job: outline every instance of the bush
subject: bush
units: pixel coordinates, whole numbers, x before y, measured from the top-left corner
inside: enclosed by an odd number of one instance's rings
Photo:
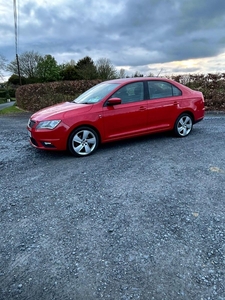
[[[71,101],[79,95],[100,82],[100,80],[79,80],[75,81],[66,81],[46,83],[39,83],[26,85],[18,87],[16,91],[16,99],[18,107],[31,112],[34,112],[46,107],[59,103],[67,101]]]
[[[8,83],[11,84],[12,84],[16,86],[17,84],[17,86],[21,84],[20,83],[19,76],[15,74],[14,74],[8,79]],[[24,84],[26,84],[26,78],[22,76],[21,79],[22,86]]]
[[[26,85],[18,87],[16,93],[17,105],[21,108],[33,112],[45,107],[58,103],[75,99],[77,96],[102,81],[100,80],[76,80],[74,81],[65,81],[46,83],[39,83]],[[187,86],[193,89],[201,91],[203,93],[205,100],[205,104],[206,110],[220,110],[225,111],[225,73],[220,74],[180,75],[170,77],[170,78]]]
[[[5,98],[6,96],[6,90],[5,89],[1,89],[0,92],[0,98]]]
[[[0,89],[0,98],[6,99],[10,99],[15,97],[15,89]]]
[[[210,73],[206,75],[202,74],[191,75],[183,75],[173,76],[170,78],[185,85],[191,88],[192,89],[201,91],[203,93],[205,100],[205,104],[206,110],[218,110],[224,111],[225,109],[225,73],[219,74],[210,74]]]
[[[15,89],[9,89],[8,91],[10,98],[15,98]]]

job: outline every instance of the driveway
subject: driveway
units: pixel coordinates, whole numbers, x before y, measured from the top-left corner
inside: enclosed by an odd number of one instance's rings
[[[104,145],[94,155],[83,158],[75,158],[66,153],[42,152],[29,146],[26,124],[30,114],[25,113],[18,116],[0,117],[0,219],[0,299],[39,300],[139,299],[170,300],[225,300],[225,150],[225,114],[208,114],[203,121],[195,125],[192,134],[185,138],[176,138],[168,134],[156,135]]]

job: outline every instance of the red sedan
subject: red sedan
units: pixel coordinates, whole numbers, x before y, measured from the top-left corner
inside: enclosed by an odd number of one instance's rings
[[[101,143],[148,134],[165,131],[173,130],[178,137],[186,137],[191,132],[193,125],[204,118],[204,98],[201,92],[195,91],[172,80],[159,78],[133,78],[119,79],[102,82],[87,91],[71,102],[67,102],[52,106],[41,110],[32,115],[28,122],[27,127],[31,143],[34,147],[47,150],[69,150],[74,156],[86,156],[94,152]]]

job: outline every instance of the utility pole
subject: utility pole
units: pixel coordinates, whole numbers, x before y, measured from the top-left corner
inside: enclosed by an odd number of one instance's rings
[[[20,72],[20,68],[18,54],[18,45],[17,41],[18,39],[17,24],[18,17],[17,16],[17,9],[16,0],[13,0],[14,8],[14,15],[15,31],[15,43],[16,59],[18,72],[19,80],[20,85],[22,85]]]

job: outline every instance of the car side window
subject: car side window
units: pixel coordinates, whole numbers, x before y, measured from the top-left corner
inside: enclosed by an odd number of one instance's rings
[[[171,84],[167,82],[163,81],[148,81],[148,87],[149,91],[150,99],[165,98],[165,97],[180,96],[182,93],[178,88]]]
[[[128,84],[119,89],[118,91],[114,93],[111,97],[112,98],[116,97],[117,98],[121,98],[122,104],[135,102],[142,101],[144,98],[144,91],[143,82],[137,82],[129,84]]]
[[[176,88],[173,84],[172,86],[173,92],[173,96],[178,96],[182,95],[181,89],[180,91],[177,87]]]

